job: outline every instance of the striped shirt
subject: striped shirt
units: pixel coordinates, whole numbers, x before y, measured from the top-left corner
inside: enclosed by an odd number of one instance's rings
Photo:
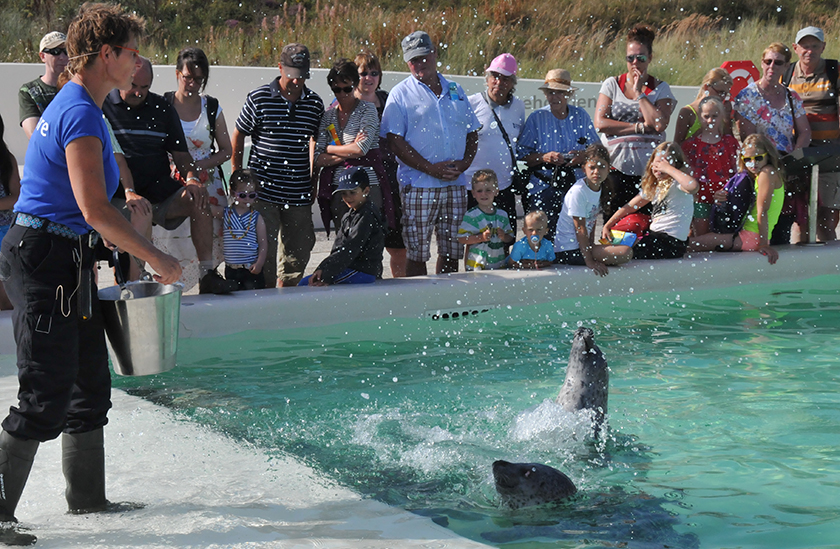
[[[251,265],[257,261],[259,250],[257,235],[257,225],[260,214],[254,210],[250,210],[239,216],[232,207],[226,207],[224,210],[223,227],[224,260],[228,264]]]
[[[813,140],[827,140],[840,138],[840,121],[838,121],[838,95],[827,75],[824,58],[815,72],[810,75],[805,75],[800,62],[795,64],[789,87],[801,97],[811,129]]]
[[[491,230],[491,237],[489,241],[469,245],[469,251],[466,259],[465,266],[467,271],[504,268],[506,257],[503,241],[498,237],[496,229],[501,228],[507,235],[515,236],[507,213],[497,207],[492,214],[485,213],[477,206],[466,212],[458,231],[458,237],[477,235],[486,230]]]
[[[374,104],[366,101],[360,101],[351,113],[344,128],[339,127],[337,107],[332,107],[326,110],[321,122],[318,134],[315,152],[315,157],[326,152],[326,147],[333,141],[328,128],[333,125],[341,141],[338,145],[353,143],[359,132],[363,130],[367,135],[366,139],[357,143],[363,155],[367,154],[370,149],[379,148],[379,131],[380,125],[378,112]],[[378,185],[379,181],[373,168],[365,166],[364,168],[369,177],[371,185]],[[346,168],[340,165],[334,171],[333,183],[337,185],[340,175]]]
[[[260,199],[272,203],[293,206],[308,206],[311,202],[311,171],[309,151],[309,139],[316,136],[324,111],[323,101],[315,92],[305,88],[300,98],[291,103],[281,95],[278,78],[273,81],[250,92],[236,122],[236,129],[251,137],[252,144],[248,164],[260,180]]]

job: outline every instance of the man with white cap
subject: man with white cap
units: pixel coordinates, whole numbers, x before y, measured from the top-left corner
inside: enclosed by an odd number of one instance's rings
[[[45,74],[25,84],[19,89],[19,112],[20,124],[29,139],[30,138],[44,110],[58,92],[58,79],[68,63],[65,34],[54,31],[47,34],[41,39],[39,47],[39,57],[45,65]]]
[[[437,70],[436,51],[427,32],[415,31],[402,40],[403,55],[412,75],[398,84],[390,93],[383,112],[380,136],[387,138],[389,146],[399,160],[398,177],[403,207],[403,235],[407,251],[406,276],[427,275],[426,263],[431,257],[430,247],[432,231],[437,235],[438,255],[436,273],[457,272],[464,250],[457,240],[457,233],[467,206],[465,172],[470,166],[475,156],[480,125],[461,86],[444,78]]]
[[[248,165],[260,179],[259,200],[255,206],[263,217],[266,225],[268,244],[268,251],[263,273],[268,288],[297,285],[302,278],[315,243],[315,235],[311,209],[313,198],[311,180],[310,145],[317,134],[324,111],[324,104],[318,94],[306,87],[305,82],[310,76],[310,53],[307,47],[293,42],[282,49],[279,64],[281,76],[249,93],[233,130],[231,167],[234,172],[242,167],[246,135],[252,137]]]
[[[811,146],[840,145],[840,120],[838,116],[838,101],[840,94],[838,87],[838,61],[821,57],[826,45],[823,30],[813,26],[802,28],[797,34],[793,48],[799,59],[789,67],[783,78],[783,83],[799,94],[803,101],[803,105],[812,131]],[[821,241],[831,241],[836,239],[836,228],[840,219],[840,173],[821,173],[819,180],[819,195],[817,221],[817,239]]]
[[[474,159],[470,167],[465,173],[467,181],[471,180],[473,173],[481,169],[493,169],[497,176],[499,192],[495,201],[497,206],[508,214],[514,233],[516,229],[516,210],[514,189],[512,185],[514,172],[517,141],[525,122],[525,109],[523,101],[513,95],[517,81],[517,62],[511,53],[503,53],[492,60],[485,72],[486,91],[472,95],[468,99],[481,125],[478,135],[478,148]],[[468,194],[468,207],[474,206],[472,196]]]

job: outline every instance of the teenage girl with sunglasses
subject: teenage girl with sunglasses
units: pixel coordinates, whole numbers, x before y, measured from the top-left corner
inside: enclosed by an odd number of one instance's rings
[[[769,263],[774,264],[778,258],[778,252],[770,246],[770,236],[778,220],[784,200],[784,175],[779,154],[775,146],[766,136],[759,134],[751,134],[744,140],[739,165],[740,171],[747,171],[754,181],[755,201],[747,215],[742,229],[737,233],[728,234],[708,233],[689,239],[689,251],[757,251],[768,257]],[[723,202],[727,197],[726,191],[720,190],[715,196],[716,201]]]
[[[267,251],[266,226],[262,216],[252,207],[258,198],[257,189],[258,181],[251,169],[240,169],[232,174],[230,180],[230,205],[222,212],[225,270],[225,279],[238,283],[238,290],[265,289],[265,281],[262,270],[266,259]]]

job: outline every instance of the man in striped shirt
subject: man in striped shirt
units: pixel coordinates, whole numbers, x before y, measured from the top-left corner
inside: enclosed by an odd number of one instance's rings
[[[811,146],[840,145],[840,121],[838,117],[838,61],[821,58],[826,45],[823,30],[812,26],[801,29],[797,34],[793,48],[799,59],[790,68],[784,79],[785,83],[801,96],[812,133]],[[835,240],[835,232],[840,216],[840,173],[821,173],[819,180],[819,197],[817,221],[817,239],[821,241]]]
[[[315,242],[315,236],[311,208],[314,196],[311,180],[310,148],[324,112],[324,103],[316,93],[305,86],[305,81],[309,78],[310,56],[306,46],[292,43],[283,48],[279,65],[281,75],[272,82],[249,92],[232,134],[233,153],[231,162],[233,172],[242,167],[246,135],[252,137],[248,165],[260,180],[259,199],[255,206],[265,220],[268,242],[268,253],[263,271],[267,287],[284,286],[296,286],[302,277]]]

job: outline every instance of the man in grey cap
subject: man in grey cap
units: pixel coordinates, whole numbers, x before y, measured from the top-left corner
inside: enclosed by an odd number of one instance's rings
[[[268,252],[263,272],[267,287],[294,286],[301,280],[315,242],[315,236],[311,210],[313,195],[311,180],[310,146],[317,134],[325,105],[316,93],[304,85],[310,74],[310,54],[306,46],[292,43],[282,49],[279,66],[281,73],[279,77],[249,93],[233,130],[232,139],[233,152],[231,162],[234,171],[242,167],[246,136],[252,137],[248,165],[260,179],[259,200],[255,206],[264,218],[268,237]]]
[[[436,273],[457,272],[464,250],[457,240],[457,232],[466,210],[466,186],[468,182],[464,174],[476,154],[480,124],[463,90],[457,83],[446,80],[437,70],[436,51],[427,32],[416,31],[404,38],[402,44],[404,58],[412,74],[393,88],[386,103],[382,118],[381,133],[399,160],[398,176],[403,207],[403,236],[407,250],[407,276],[426,275],[426,263],[431,257],[430,245],[432,232],[436,233],[438,250]]]
[[[47,34],[41,39],[39,49],[39,57],[45,65],[45,74],[25,84],[19,89],[19,112],[20,124],[29,139],[30,138],[42,113],[58,91],[57,85],[59,76],[64,70],[68,62],[68,57],[65,43],[66,35],[56,30]]]
[[[813,26],[798,30],[793,48],[799,59],[789,67],[783,78],[783,83],[787,85],[801,96],[812,133],[811,146],[840,145],[840,120],[838,116],[838,101],[840,94],[838,87],[838,60],[823,59],[821,56],[826,46],[823,30]],[[836,228],[840,219],[840,173],[821,173],[819,180],[819,195],[817,221],[817,239],[821,241],[831,241],[836,239]]]

